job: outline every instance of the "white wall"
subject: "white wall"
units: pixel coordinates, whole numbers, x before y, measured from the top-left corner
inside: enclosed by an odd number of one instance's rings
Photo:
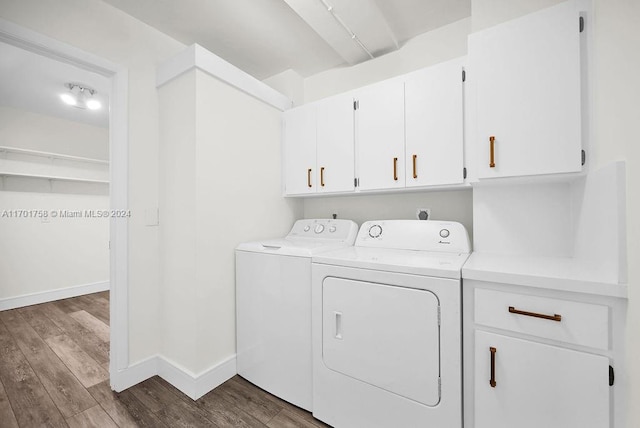
[[[309,198],[304,201],[304,218],[331,218],[331,214],[337,214],[338,218],[351,219],[360,225],[367,220],[402,219],[417,219],[417,208],[431,208],[431,220],[444,220],[460,222],[466,227],[472,240],[473,220],[472,193],[470,189],[453,191],[423,192],[396,193],[362,196],[364,195]]]
[[[198,205],[198,249],[199,293],[197,297],[199,343],[197,368],[202,370],[235,354],[235,248],[242,242],[270,237],[284,236],[291,228],[295,220],[302,217],[302,203],[285,199],[281,196],[281,135],[282,113],[277,109],[198,70],[196,77],[198,98],[196,111],[198,148],[197,170],[205,172],[196,188]]]
[[[109,140],[108,129],[68,120],[5,106],[0,106],[0,146],[6,146],[39,151],[56,153],[105,160],[109,160]]]
[[[24,296],[38,294],[90,284],[103,283],[109,281],[108,223],[107,219],[71,218],[56,218],[44,223],[40,218],[19,218],[1,215],[6,211],[19,210],[57,211],[102,210],[109,208],[108,186],[34,179],[5,177],[0,179],[0,272],[0,302],[4,301],[4,308],[27,304],[30,300],[16,299]],[[101,159],[108,159],[108,129],[8,107],[0,106],[0,146],[5,146]]]
[[[640,427],[640,407],[632,405],[640,400],[640,351],[640,342],[638,338],[638,327],[640,323],[640,231],[636,221],[640,216],[640,192],[636,189],[640,179],[640,147],[637,126],[640,115],[640,104],[638,100],[640,93],[640,81],[637,77],[637,71],[640,67],[640,3],[636,0],[595,0],[595,29],[594,64],[592,77],[593,87],[593,116],[591,165],[595,167],[603,166],[614,160],[625,160],[627,187],[626,195],[628,278],[629,290],[627,328],[626,335],[628,370],[625,382],[630,386],[628,427]]]
[[[472,18],[472,28],[474,32],[542,9],[560,3],[565,0],[471,0]]]
[[[93,195],[78,195],[59,193],[44,193],[0,191],[0,276],[0,301],[12,302],[17,297],[109,281],[109,225],[107,219],[97,218],[51,218],[49,222],[42,222],[40,218],[24,218],[6,217],[1,214],[6,210],[37,210],[56,211],[63,210],[76,211],[108,209],[109,202],[107,196]]]
[[[299,106],[304,104],[304,78],[293,70],[289,69],[263,80],[263,82],[287,97],[293,102],[293,106]]]
[[[518,256],[555,257],[571,257],[573,253],[573,218],[571,186],[567,183],[536,183],[531,184],[503,185],[499,186],[491,185],[475,187],[473,191],[474,247],[474,252]]]
[[[196,267],[196,243],[198,230],[195,219],[196,213],[196,171],[195,167],[196,151],[196,79],[195,72],[191,71],[180,76],[159,89],[160,133],[160,168],[162,172],[160,179],[160,234],[159,238],[160,252],[160,311],[162,315],[159,326],[162,343],[160,351],[163,355],[185,367],[194,367],[196,356],[196,316],[195,307],[197,274]]]
[[[0,17],[109,60],[128,68],[129,84],[129,203],[132,213],[129,225],[129,348],[131,364],[155,354],[159,349],[160,338],[157,326],[160,322],[158,228],[145,226],[144,209],[158,207],[158,106],[155,79],[156,66],[167,58],[184,49],[184,45],[99,0],[1,0]]]
[[[235,356],[235,246],[244,241],[285,235],[296,219],[302,216],[302,202],[281,198],[281,111],[199,70],[193,69],[159,87],[161,120],[161,207],[160,239],[162,274],[162,355],[196,376]]]

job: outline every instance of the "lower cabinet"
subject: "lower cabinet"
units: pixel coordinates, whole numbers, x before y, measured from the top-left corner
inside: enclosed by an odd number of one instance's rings
[[[609,428],[609,361],[607,357],[476,330],[475,337],[474,412],[476,428],[554,428]]]
[[[624,351],[626,300],[617,297],[464,278],[463,270],[463,299],[464,427],[476,428],[621,428],[626,426],[626,397]]]

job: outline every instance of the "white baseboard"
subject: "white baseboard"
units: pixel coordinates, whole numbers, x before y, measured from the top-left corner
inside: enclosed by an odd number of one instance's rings
[[[139,362],[123,370],[115,370],[113,360],[110,365],[110,381],[111,387],[115,392],[120,392],[137,384],[158,374],[159,370],[159,357],[155,355]]]
[[[237,374],[236,355],[235,355],[203,372],[196,379],[195,395],[196,399],[200,398],[223,383],[235,376]]]
[[[194,400],[196,400],[237,374],[236,365],[236,358],[234,354],[233,356],[215,365],[199,374],[195,374],[166,358],[160,356],[159,371],[160,376]]]
[[[160,355],[156,355],[133,365],[127,369],[115,372],[111,369],[111,388],[119,392],[156,375],[161,377],[192,399],[196,400],[237,374],[235,355],[198,374],[195,374],[176,363]]]
[[[0,311],[38,304],[98,292],[109,290],[110,286],[109,280],[93,283],[46,291],[18,296],[0,299]]]

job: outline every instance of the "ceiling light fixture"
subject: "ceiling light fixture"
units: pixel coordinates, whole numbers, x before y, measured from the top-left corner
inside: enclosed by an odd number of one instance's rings
[[[334,10],[333,6],[332,6],[325,0],[319,0],[323,5],[332,16],[344,29],[349,35],[351,39],[355,41],[368,56],[372,59],[375,57],[371,53],[357,36],[347,25]]]
[[[98,92],[96,90],[76,83],[69,83],[65,84],[69,91],[60,95],[63,102],[68,105],[81,109],[97,110],[101,108],[101,105],[100,101],[92,97]]]

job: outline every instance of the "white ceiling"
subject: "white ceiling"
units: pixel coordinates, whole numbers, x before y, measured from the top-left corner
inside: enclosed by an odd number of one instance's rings
[[[110,81],[105,77],[53,59],[27,51],[5,43],[0,43],[0,105],[11,107],[102,127],[108,127],[108,113]],[[97,111],[83,110],[63,104],[59,95],[69,90],[64,85],[71,82],[80,83],[97,91],[94,97],[101,101],[103,108]]]
[[[291,68],[304,77],[341,65],[358,63],[369,58],[329,13],[321,0],[103,0],[187,45],[197,43],[259,79],[264,79]],[[471,14],[470,0],[324,0],[353,31],[374,55],[379,55],[396,49],[415,36],[467,17]]]

